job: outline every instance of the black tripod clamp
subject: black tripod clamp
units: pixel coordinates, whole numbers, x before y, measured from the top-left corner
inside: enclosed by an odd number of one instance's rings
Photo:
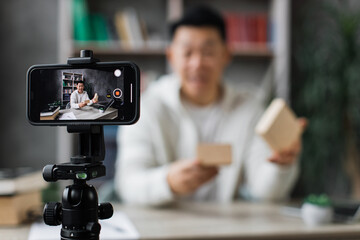
[[[88,185],[86,181],[106,175],[105,167],[102,163],[105,157],[105,150],[103,126],[99,125],[69,125],[66,130],[70,133],[75,133],[79,134],[79,154],[71,158],[70,163],[51,165],[45,166],[43,170],[43,176],[46,181],[50,182],[54,182],[58,180],[74,180],[73,184],[65,187],[62,197],[62,202],[50,202],[45,205],[43,215],[45,224],[54,226],[62,224],[61,235],[61,240],[99,240],[99,236],[101,227],[98,221],[100,219],[109,219],[113,214],[113,206],[109,203],[98,204],[98,196],[96,190],[93,185]],[[91,50],[82,50],[79,58],[68,58],[68,64],[75,65],[87,65],[100,61],[93,58]]]
[[[86,181],[106,175],[106,169],[102,162],[105,157],[105,149],[103,127],[98,125],[71,125],[66,127],[69,133],[79,133],[79,148],[78,150],[79,154],[71,158],[71,162],[55,165],[48,165],[43,168],[43,176],[46,181],[51,182],[59,180],[82,180]]]

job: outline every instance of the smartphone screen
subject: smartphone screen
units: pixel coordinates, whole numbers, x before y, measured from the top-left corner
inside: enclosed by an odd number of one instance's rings
[[[54,125],[85,124],[117,125],[134,123],[139,119],[140,87],[139,69],[134,63],[128,62],[101,62],[93,65],[82,66],[70,65],[39,65],[31,67],[28,72],[27,85],[28,89],[27,116],[31,123],[37,125]]]

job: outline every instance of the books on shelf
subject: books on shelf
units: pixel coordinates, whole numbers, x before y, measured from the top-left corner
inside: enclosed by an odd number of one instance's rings
[[[129,47],[143,47],[147,39],[147,31],[145,26],[142,20],[138,14],[135,9],[131,8],[124,9],[126,10],[116,12],[114,19],[117,33],[118,33],[118,39],[125,45]]]
[[[43,179],[42,175],[42,171],[35,171],[31,168],[19,168],[11,169],[5,168],[7,169],[0,169],[0,195],[13,195],[18,193],[22,193],[40,190],[47,186],[47,182]]]
[[[60,112],[60,106],[52,106],[40,112],[40,120],[55,120],[58,115]]]
[[[86,0],[73,0],[72,4],[73,6],[73,18],[74,36],[74,40],[79,41],[96,41],[100,42],[109,40],[109,37],[107,29],[107,23],[106,19],[104,15],[99,13],[90,13],[88,5]]]
[[[234,48],[260,47],[266,48],[270,41],[270,37],[269,24],[268,17],[266,13],[245,13],[225,12],[224,17],[226,25],[227,39],[229,45]]]
[[[103,13],[94,13],[89,10],[88,2],[85,0],[73,0],[73,23],[75,46],[82,50],[85,44],[89,44],[93,49],[98,47],[97,51],[108,53],[120,52],[129,53],[147,53],[153,50],[160,50],[162,54],[168,43],[164,36],[154,30],[158,26],[148,26],[137,9],[130,7],[114,11],[114,15],[108,16]],[[243,54],[271,56],[272,32],[272,26],[267,12],[253,12],[255,13],[227,11],[223,13],[226,26],[228,42],[229,46],[233,49],[235,54]]]
[[[34,215],[40,215],[42,208],[41,193],[38,189],[37,191],[32,191],[14,195],[6,196],[0,196],[0,225],[16,225],[22,223],[30,218],[31,218],[31,213]]]
[[[81,82],[85,81],[84,80],[83,74],[81,73],[73,73],[73,77],[74,81]]]
[[[72,0],[73,15],[74,39],[78,41],[88,41],[93,39],[92,27],[91,27],[89,11],[88,7],[87,2],[86,0]]]
[[[288,107],[286,103],[283,99],[278,98],[273,100],[260,119],[255,128],[256,133],[263,137],[263,138],[268,144],[272,150],[276,151],[283,150],[291,146],[297,140],[301,137],[302,129],[293,111]]]
[[[109,35],[107,27],[107,22],[105,16],[99,13],[95,13],[97,14],[91,14],[90,17],[91,21],[94,31],[94,40],[99,41],[108,41],[109,39]]]
[[[152,47],[161,45],[162,49],[165,46],[164,41],[159,41],[158,36],[156,33],[149,36],[147,27],[144,20],[143,20],[138,12],[134,8],[129,7],[115,12],[114,16],[109,17],[101,13],[91,13],[89,10],[88,4],[86,0],[73,0],[73,19],[74,39],[77,44],[82,45],[87,42],[94,45],[98,45],[102,47],[113,47],[115,41],[119,47],[138,49],[147,46]]]

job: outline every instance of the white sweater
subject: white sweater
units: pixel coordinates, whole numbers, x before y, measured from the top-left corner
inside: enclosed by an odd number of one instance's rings
[[[71,108],[76,108],[76,109],[80,108],[78,104],[87,100],[90,100],[90,104],[93,101],[89,99],[89,97],[86,91],[82,91],[84,92],[80,94],[77,89],[71,94],[70,105],[71,103]]]
[[[180,159],[193,159],[196,155],[196,149],[199,139],[196,127],[180,100],[180,81],[173,75],[167,75],[150,86],[142,98],[140,119],[135,125],[123,127],[118,135],[119,153],[117,158],[115,182],[116,190],[124,201],[130,203],[150,205],[162,205],[179,199],[174,196],[166,180],[169,166],[173,162]],[[266,144],[254,132],[254,126],[263,110],[261,104],[254,99],[249,99],[230,87],[224,85],[224,94],[222,102],[223,112],[219,125],[215,133],[215,142],[222,143],[230,143],[232,147],[233,163],[228,166],[221,167],[216,180],[216,191],[214,199],[198,199],[202,200],[212,200],[220,202],[228,202],[239,196],[239,189],[243,186],[251,199],[268,200],[277,200],[286,198],[294,184],[298,173],[298,168],[297,164],[285,167],[267,161],[271,153]]]

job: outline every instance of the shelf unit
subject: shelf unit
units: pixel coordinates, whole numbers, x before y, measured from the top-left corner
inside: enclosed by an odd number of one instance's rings
[[[159,48],[151,48],[147,47],[135,48],[126,48],[122,47],[118,42],[112,41],[114,42],[110,42],[105,46],[98,46],[95,42],[86,44],[78,45],[75,43],[72,45],[74,46],[72,51],[74,55],[79,52],[83,49],[92,49],[95,53],[100,55],[117,56],[126,56],[130,55],[137,56],[158,56],[165,57],[165,47]],[[254,57],[273,58],[273,51],[269,48],[262,46],[257,47],[253,46],[251,47],[240,47],[232,49],[232,53],[234,57]]]
[[[61,104],[64,105],[65,105],[70,102],[70,97],[72,92],[73,93],[77,88],[77,84],[80,82],[84,82],[83,74],[67,72],[62,72],[62,87]]]
[[[269,61],[273,66],[273,75],[275,83],[275,94],[279,97],[289,99],[289,37],[290,7],[290,0],[257,0],[253,1],[247,0],[211,0],[207,1],[201,0],[161,0],[153,1],[154,4],[165,4],[165,6],[158,7],[154,5],[152,9],[148,9],[148,5],[144,6],[145,10],[140,8],[148,2],[144,0],[138,1],[138,3],[131,3],[113,0],[105,0],[97,3],[98,9],[90,9],[90,11],[95,11],[99,10],[114,15],[114,9],[122,9],[128,5],[137,4],[134,8],[143,14],[151,12],[155,13],[151,15],[162,15],[164,19],[157,24],[164,26],[160,29],[165,29],[168,23],[179,18],[187,7],[198,3],[202,4],[204,3],[212,5],[220,11],[222,11],[227,2],[235,11],[242,9],[256,12],[258,7],[265,5],[269,20],[274,27],[272,31],[272,37],[273,41],[270,47],[251,45],[247,47],[237,48],[232,51],[235,63],[239,58],[241,62],[250,59],[260,59],[260,61]],[[142,69],[158,67],[159,74],[163,74],[169,71],[165,58],[165,49],[168,43],[164,41],[154,47],[149,47],[127,48],[115,41],[110,41],[105,44],[99,44],[96,42],[78,42],[73,40],[73,18],[71,9],[72,5],[72,0],[59,0],[59,61],[64,62],[70,56],[78,56],[80,49],[92,49],[97,56],[104,60],[129,60],[140,62],[140,68]],[[160,34],[166,40],[166,30]],[[161,59],[156,63],[148,58]],[[225,11],[232,11],[231,7]],[[94,1],[88,0],[89,3]],[[150,20],[149,15],[147,20]]]

